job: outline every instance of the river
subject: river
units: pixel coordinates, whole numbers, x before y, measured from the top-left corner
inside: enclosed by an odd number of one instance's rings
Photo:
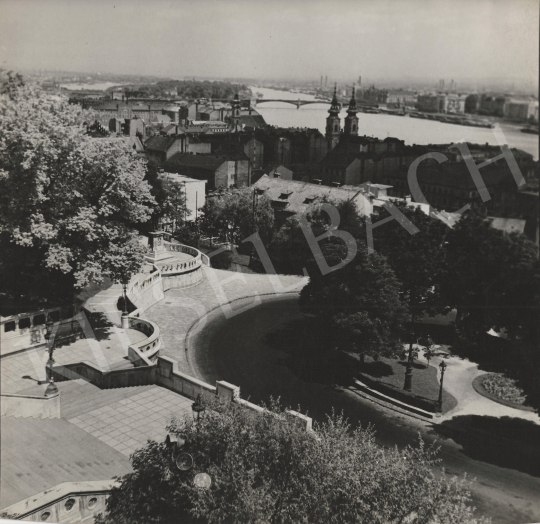
[[[457,142],[461,140],[473,143],[498,145],[492,129],[463,126],[422,119],[381,114],[359,113],[359,133],[363,135],[372,136],[382,139],[391,136],[404,140],[407,145],[420,144]],[[281,127],[302,127],[317,128],[324,134],[327,115],[329,104],[315,104],[302,107],[298,110],[295,106],[285,103],[273,102],[258,105],[257,110],[264,118],[268,124]],[[503,123],[501,126],[510,147],[521,149],[533,155],[536,161],[539,157],[539,141],[537,135],[522,133],[519,129],[524,126]],[[252,94],[263,93],[263,99],[302,100],[315,100],[315,96],[305,94],[251,86]],[[346,109],[342,109],[340,116],[343,120],[346,115]]]

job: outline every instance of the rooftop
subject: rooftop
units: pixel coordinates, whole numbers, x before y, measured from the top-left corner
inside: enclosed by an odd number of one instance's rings
[[[364,195],[364,188],[350,186],[346,188],[339,188],[305,182],[290,180],[286,180],[279,178],[271,178],[264,174],[253,186],[259,194],[264,194],[272,201],[275,206],[285,210],[292,214],[302,213],[306,211],[309,206],[320,203],[325,199],[342,201],[343,200],[356,200],[360,213],[365,214],[369,205],[367,198]]]

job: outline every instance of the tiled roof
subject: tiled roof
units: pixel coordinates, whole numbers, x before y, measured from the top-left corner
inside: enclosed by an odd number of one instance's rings
[[[253,115],[241,115],[239,118],[239,123],[247,127],[257,128],[266,126],[267,125],[263,117],[260,115],[251,114]]]
[[[147,139],[144,145],[147,150],[154,151],[159,151],[164,152],[168,151],[171,146],[173,145],[176,140],[176,138],[168,136],[154,136]]]
[[[191,167],[201,169],[214,171],[224,163],[230,159],[230,157],[223,155],[196,155],[188,153],[178,153],[174,155],[167,161],[166,165],[171,165],[177,167]]]
[[[369,204],[368,200],[364,195],[364,189],[356,187],[349,189],[345,189],[315,184],[306,182],[285,180],[278,178],[271,178],[264,174],[253,186],[259,194],[265,194],[273,203],[277,207],[293,214],[302,213],[306,211],[309,206],[319,204],[323,198],[340,201],[353,199],[356,201],[360,213],[365,214],[369,209]]]

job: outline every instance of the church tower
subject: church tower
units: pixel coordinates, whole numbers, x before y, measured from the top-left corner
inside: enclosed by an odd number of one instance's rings
[[[345,119],[344,132],[346,136],[358,136],[358,124],[357,109],[355,95],[355,87],[353,84],[352,95],[347,111],[347,115]]]
[[[335,85],[333,98],[331,104],[329,111],[329,115],[326,120],[326,131],[325,135],[327,140],[328,146],[329,151],[333,149],[339,141],[341,129],[341,124],[339,115],[340,111],[340,107],[337,100],[337,85]]]

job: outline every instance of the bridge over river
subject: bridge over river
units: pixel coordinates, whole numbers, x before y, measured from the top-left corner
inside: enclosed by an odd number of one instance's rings
[[[332,101],[324,100],[307,100],[275,99],[262,99],[260,98],[252,101],[252,106],[255,107],[263,103],[276,102],[281,102],[293,105],[295,105],[299,110],[301,106],[315,104],[323,104],[330,105]],[[339,108],[341,109],[349,106],[348,102],[338,102]],[[357,107],[374,107],[370,105],[357,102]]]

